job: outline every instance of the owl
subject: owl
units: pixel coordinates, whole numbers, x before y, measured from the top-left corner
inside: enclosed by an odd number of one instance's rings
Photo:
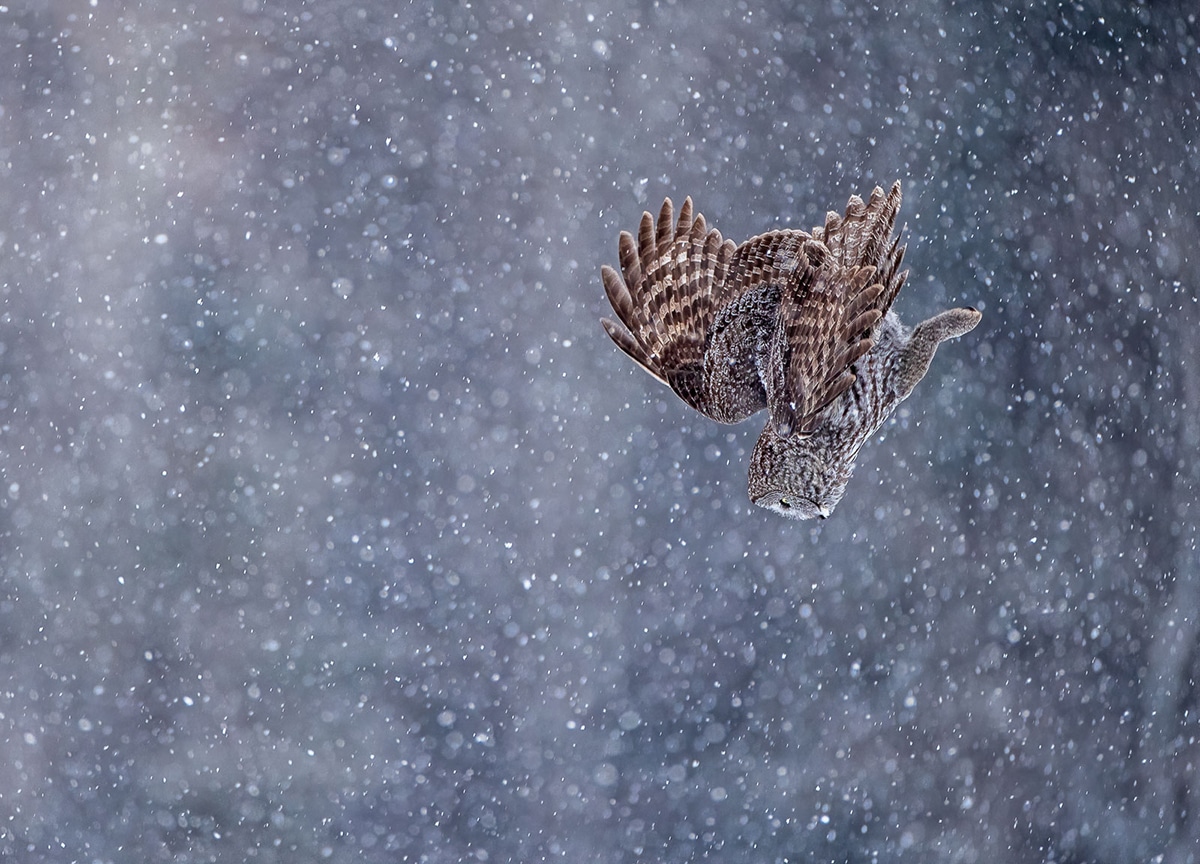
[[[766,408],[769,417],[749,459],[749,495],[753,503],[794,519],[827,518],[842,498],[860,449],[926,374],[939,343],[971,331],[982,317],[973,307],[949,309],[909,329],[891,308],[909,272],[900,270],[905,248],[893,230],[902,199],[898,180],[887,194],[876,186],[867,202],[853,195],[843,216],[830,211],[823,226],[811,230],[774,230],[736,245],[707,224],[686,198],[676,221],[669,197],[656,219],[644,212],[637,237],[622,231],[618,243],[620,271],[606,265],[601,270],[604,289],[620,323],[602,318],[603,327],[619,348],[696,410],[720,423],[736,423]]]

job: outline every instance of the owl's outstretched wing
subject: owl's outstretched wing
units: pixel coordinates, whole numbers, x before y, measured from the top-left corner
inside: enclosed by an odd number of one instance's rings
[[[835,263],[847,269],[865,266],[875,267],[876,281],[884,286],[876,305],[885,315],[907,279],[907,271],[900,270],[905,250],[898,235],[894,234],[895,223],[902,202],[901,183],[897,180],[886,195],[879,186],[874,188],[867,203],[856,194],[850,198],[843,216],[831,211],[827,214],[824,226],[813,229],[812,238],[823,242]]]
[[[779,436],[811,433],[825,408],[850,388],[855,379],[853,365],[873,347],[875,328],[891,306],[908,276],[900,267],[905,249],[893,233],[902,198],[899,180],[886,194],[877,186],[866,203],[857,195],[851,197],[843,216],[830,212],[823,227],[816,227],[799,255],[805,262],[781,297],[780,324],[773,343],[770,367],[774,380],[767,385],[772,427]]]
[[[898,182],[887,196],[877,187],[866,204],[854,195],[842,217],[830,212],[824,226],[813,231],[779,230],[759,235],[735,247],[693,211],[691,198],[686,199],[675,223],[672,201],[666,199],[657,219],[644,212],[637,237],[622,231],[619,246],[621,272],[604,265],[602,275],[606,293],[623,327],[608,318],[601,321],[609,335],[626,353],[698,411],[723,422],[735,421],[762,407],[764,388],[773,426],[779,435],[811,431],[823,410],[855,381],[851,366],[873,346],[873,331],[903,285],[906,274],[898,270],[905,250],[891,234],[901,201]],[[724,376],[724,391],[711,392],[704,363],[717,314],[754,289],[771,286],[781,297],[764,381]]]
[[[731,283],[727,276],[736,247],[715,229],[709,230],[702,215],[693,215],[692,199],[686,198],[674,225],[673,203],[667,198],[656,222],[648,212],[643,214],[636,241],[629,232],[621,232],[619,240],[620,273],[606,265],[601,268],[606,294],[623,327],[609,319],[602,319],[602,325],[616,344],[650,373],[669,386],[690,406],[713,417],[713,397],[704,386],[703,363],[710,328],[718,310],[748,286]]]
[[[769,365],[771,380],[767,382],[768,406],[774,431],[782,437],[811,434],[826,407],[850,388],[856,378],[852,366],[874,346],[870,333],[883,315],[877,305],[885,287],[874,279],[877,270],[871,266],[843,268],[832,262],[819,242],[809,242],[802,264],[781,296],[778,325],[773,336]]]

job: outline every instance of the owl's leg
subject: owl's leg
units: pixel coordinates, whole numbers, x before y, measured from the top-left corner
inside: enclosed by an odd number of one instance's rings
[[[981,319],[981,314],[972,307],[947,310],[917,325],[903,354],[898,374],[897,392],[900,399],[907,397],[916,384],[925,376],[939,344],[947,339],[959,337],[973,329]]]

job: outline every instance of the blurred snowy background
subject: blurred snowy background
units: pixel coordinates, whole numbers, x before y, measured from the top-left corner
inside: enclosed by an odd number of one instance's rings
[[[192,3],[53,2],[0,4],[0,858],[13,861],[1194,862],[1200,859],[1200,466],[1200,307],[1197,303],[1200,24],[1194,2],[1045,4],[1021,12],[991,3],[770,2],[766,4],[209,1]],[[786,523],[746,502],[746,461],[762,418],[731,428],[704,421],[617,351],[596,321],[608,311],[597,272],[644,209],[688,194],[725,235],[739,240],[777,225],[811,227],[850,196],[902,178],[912,277],[896,308],[910,323],[953,303],[980,307],[983,325],[941,351],[929,376],[863,458],[843,504],[825,524]]]

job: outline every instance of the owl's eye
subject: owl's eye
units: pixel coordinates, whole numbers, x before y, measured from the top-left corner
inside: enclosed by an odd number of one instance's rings
[[[780,506],[785,509],[789,509],[791,505],[789,500],[786,498],[780,498],[779,501]]]

